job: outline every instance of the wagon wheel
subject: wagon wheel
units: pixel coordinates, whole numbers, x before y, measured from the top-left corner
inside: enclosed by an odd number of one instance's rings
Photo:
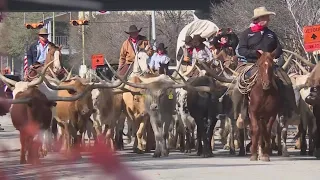
[[[287,70],[287,72],[295,72],[299,74],[305,74],[309,72],[309,71],[305,70],[307,69],[301,65],[301,61],[302,62],[309,67],[313,68],[316,65],[308,61],[308,60],[297,53],[286,49],[283,49],[283,57],[285,61],[285,64],[283,65],[283,69]],[[294,63],[297,62],[299,63]]]

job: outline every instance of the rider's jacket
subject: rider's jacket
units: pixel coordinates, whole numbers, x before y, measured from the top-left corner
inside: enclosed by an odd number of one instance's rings
[[[248,28],[241,34],[239,44],[238,51],[239,55],[244,56],[249,63],[254,63],[256,62],[258,57],[257,50],[261,50],[264,52],[272,52],[276,49],[276,54],[275,58],[279,58],[282,53],[283,53],[282,48],[277,37],[275,33],[268,28],[264,28],[264,30],[262,31],[256,32],[252,32],[251,28]]]
[[[150,56],[152,56],[153,52],[153,50],[149,42],[145,36],[143,36],[139,35],[138,40],[136,43],[133,43],[129,38],[123,42],[120,52],[120,54],[119,65],[121,66],[124,64],[130,64],[134,61],[135,57],[135,55],[138,49],[145,49],[147,45],[148,46],[151,47],[147,49],[147,54]]]
[[[37,62],[41,64],[44,64],[46,57],[46,55],[48,51],[48,47],[49,41],[43,46],[39,41],[34,42],[29,48],[27,52],[27,56],[28,66],[35,64]]]

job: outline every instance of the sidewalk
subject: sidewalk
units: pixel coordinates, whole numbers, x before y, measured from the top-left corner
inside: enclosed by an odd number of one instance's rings
[[[16,151],[20,149],[19,131],[18,131],[13,127],[11,119],[8,113],[6,116],[1,116],[0,119],[0,123],[2,128],[4,128],[4,130],[0,130],[0,151],[3,151],[3,148],[5,148],[10,151]]]

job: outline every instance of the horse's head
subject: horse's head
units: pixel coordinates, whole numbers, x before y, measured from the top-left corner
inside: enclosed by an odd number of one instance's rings
[[[258,68],[259,78],[261,81],[263,89],[266,90],[270,89],[272,83],[273,77],[273,70],[274,64],[273,60],[275,56],[275,51],[271,53],[267,52],[263,52],[261,55],[259,54],[260,57],[259,58],[257,64],[258,62]]]
[[[54,61],[53,65],[53,69],[52,69],[54,73],[56,73],[62,69],[61,63],[61,59],[62,55],[61,52],[62,46],[59,46],[59,47],[54,44],[50,42],[49,43],[48,48],[48,52],[46,58],[46,64],[52,61]]]
[[[136,74],[143,74],[147,72],[149,72],[149,70],[148,66],[149,60],[150,58],[145,50],[141,50],[136,53],[134,64],[133,67],[133,73]]]

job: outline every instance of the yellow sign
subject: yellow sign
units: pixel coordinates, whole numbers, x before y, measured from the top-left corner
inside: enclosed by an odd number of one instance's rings
[[[168,95],[168,99],[172,100],[173,98],[173,92],[171,90]]]

